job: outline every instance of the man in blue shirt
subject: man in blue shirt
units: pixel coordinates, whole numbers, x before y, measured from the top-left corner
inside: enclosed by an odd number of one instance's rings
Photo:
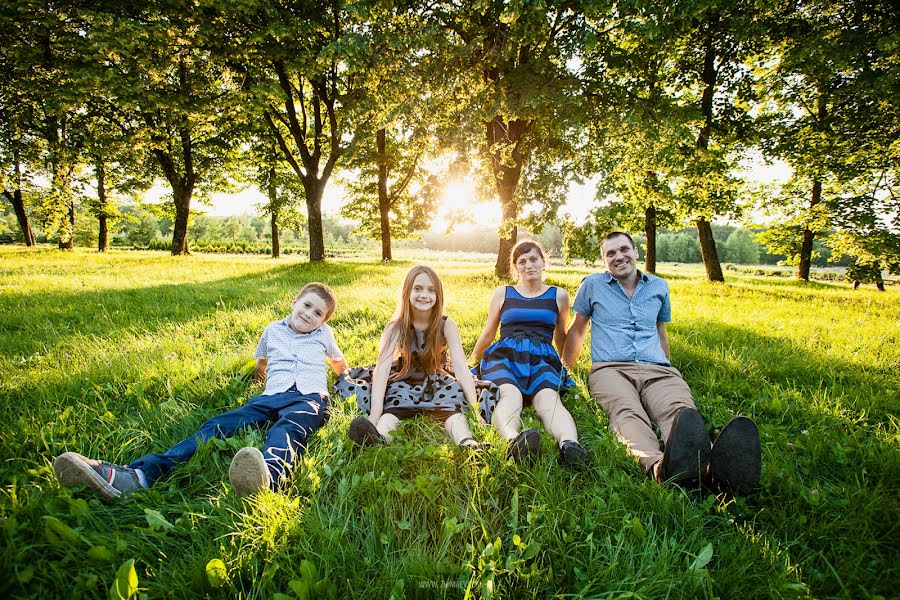
[[[573,366],[581,350],[589,322],[591,326],[591,366],[589,383],[592,394],[609,416],[609,425],[650,476],[660,482],[670,481],[682,485],[693,485],[702,480],[716,484],[733,493],[747,494],[758,483],[761,465],[759,436],[755,424],[747,417],[736,417],[724,429],[711,448],[705,424],[679,371],[671,365],[666,323],[672,320],[668,286],[662,278],[640,272],[636,266],[638,255],[631,236],[623,232],[611,232],[602,241],[601,249],[608,271],[590,275],[583,280],[573,304],[575,318],[568,332],[562,356],[564,364]],[[662,452],[653,425],[659,428],[665,444]]]

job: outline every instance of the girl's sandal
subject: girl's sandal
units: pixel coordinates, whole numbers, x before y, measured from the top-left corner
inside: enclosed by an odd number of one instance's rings
[[[484,442],[478,442],[472,437],[467,437],[460,441],[458,445],[463,448],[469,449],[475,451],[484,451],[490,449],[491,447],[490,443]]]

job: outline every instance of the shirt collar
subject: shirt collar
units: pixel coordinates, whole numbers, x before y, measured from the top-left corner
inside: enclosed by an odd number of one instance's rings
[[[290,333],[297,335],[309,335],[314,333],[318,331],[322,328],[322,325],[313,330],[309,332],[303,333],[298,332],[294,330],[290,327],[291,316],[289,315],[280,322],[289,329]]]
[[[612,276],[610,272],[607,271],[600,274],[606,284],[611,284],[619,281]],[[649,277],[638,269],[637,272],[639,276],[639,280],[645,283],[649,281]]]

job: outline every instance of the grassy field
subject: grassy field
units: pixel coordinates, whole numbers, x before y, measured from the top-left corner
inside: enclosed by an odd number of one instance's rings
[[[565,398],[594,461],[590,471],[576,474],[560,468],[548,433],[540,463],[527,469],[505,460],[503,446],[491,431],[475,430],[495,445],[487,455],[473,456],[452,447],[439,427],[419,419],[403,424],[397,444],[360,451],[352,448],[345,432],[356,407],[341,400],[284,492],[242,500],[230,491],[226,470],[236,449],[263,441],[255,429],[226,442],[210,442],[192,459],[148,491],[111,505],[59,486],[50,468],[55,455],[69,450],[122,463],[164,448],[194,432],[205,419],[242,403],[258,391],[246,377],[258,337],[265,324],[286,314],[291,296],[308,280],[323,280],[335,287],[340,302],[332,324],[350,364],[371,363],[409,260],[390,264],[359,260],[312,265],[291,260],[210,255],[178,257],[152,252],[64,253],[51,249],[1,248],[0,264],[0,597],[108,597],[116,582],[147,597],[311,598],[316,597],[638,597],[643,598],[896,597],[900,588],[900,289],[862,288],[733,275],[725,285],[707,284],[698,268],[659,268],[671,284],[674,322],[670,326],[674,364],[683,372],[712,431],[737,414],[748,414],[760,424],[764,465],[759,493],[737,501],[660,486],[648,481],[606,430],[607,421],[586,392],[587,351],[575,369],[579,387]],[[469,351],[483,326],[494,278],[491,263],[440,255],[431,261],[444,278],[448,314],[457,321]],[[553,267],[548,279],[574,293],[587,269]]]

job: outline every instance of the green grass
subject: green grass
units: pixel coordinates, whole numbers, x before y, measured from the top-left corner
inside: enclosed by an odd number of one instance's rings
[[[896,597],[900,578],[900,428],[898,404],[900,361],[900,293],[893,287],[886,292],[728,273],[727,285],[708,285],[699,268],[661,266],[672,287],[674,321],[670,326],[674,363],[684,374],[712,431],[739,413],[752,416],[761,428],[764,464],[761,488],[753,497],[736,501],[658,486],[648,480],[606,429],[607,422],[586,391],[587,350],[575,370],[579,385],[566,399],[594,461],[591,471],[577,475],[560,468],[547,433],[540,463],[524,469],[505,460],[502,444],[492,431],[475,430],[495,446],[483,457],[453,449],[440,427],[420,419],[403,423],[396,445],[354,450],[344,433],[356,407],[340,400],[285,491],[241,501],[229,489],[226,469],[237,447],[263,442],[259,430],[201,448],[197,456],[146,492],[108,506],[79,491],[60,488],[50,468],[55,455],[68,450],[120,462],[167,447],[194,432],[206,418],[241,404],[257,392],[246,375],[263,325],[285,314],[291,297],[308,280],[324,280],[336,289],[340,303],[331,324],[350,364],[371,363],[411,255],[391,265],[360,259],[311,265],[290,259],[208,255],[175,257],[153,252],[65,253],[50,249],[1,248],[0,257],[0,591],[2,597],[107,597],[121,565],[133,560],[140,594],[150,597],[318,597],[450,597],[640,597],[645,598]],[[478,260],[444,254],[430,257],[444,279],[448,313],[458,322],[467,351],[480,333],[495,280],[490,257]],[[552,267],[548,279],[574,293],[586,268]],[[224,577],[209,577],[206,565],[215,558],[224,563]]]

